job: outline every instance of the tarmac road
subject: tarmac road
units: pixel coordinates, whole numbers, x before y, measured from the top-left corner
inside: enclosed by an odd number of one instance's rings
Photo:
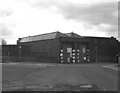
[[[39,91],[41,90],[45,91],[50,90],[55,91],[57,90],[64,91],[68,90],[66,91],[72,90],[72,91],[76,90],[85,91],[117,91],[118,89],[118,71],[110,69],[103,68],[102,65],[103,64],[75,64],[77,65],[71,64],[60,64],[62,65],[55,64],[49,65],[51,64],[46,65],[26,64],[4,64],[2,65],[3,71],[2,70],[3,79],[2,77],[3,85],[3,90],[15,90],[22,91],[26,90],[31,91],[35,90]],[[87,85],[89,87],[85,88],[82,87]],[[89,88],[90,87],[92,88]]]

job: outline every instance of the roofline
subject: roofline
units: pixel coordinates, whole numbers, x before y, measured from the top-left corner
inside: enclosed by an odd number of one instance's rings
[[[19,43],[25,43],[36,42],[48,40],[58,40],[58,38],[54,38],[56,39],[49,39],[39,40],[33,41],[21,42]]]
[[[60,34],[61,32],[58,31],[50,32],[50,33],[44,33],[45,34],[33,35],[33,36],[22,37],[21,39],[30,37],[41,36],[42,35],[52,34],[53,33],[59,32]],[[62,33],[63,34],[63,33]]]
[[[64,35],[70,34],[73,33],[81,37],[82,38],[98,38],[103,39],[101,38],[106,39],[111,39],[112,38],[117,40],[117,38],[110,36],[112,37],[104,37],[92,36],[82,36],[73,32],[67,33],[63,33],[58,31],[54,31],[54,32],[47,33],[36,35],[30,36],[19,38],[17,39],[20,40],[26,38],[39,36],[44,35],[56,33],[60,33]],[[69,36],[68,35],[68,37],[69,37]]]
[[[103,39],[107,38],[105,39],[111,39],[112,38],[116,39],[117,38],[110,36],[112,37],[104,37],[92,36],[83,36],[81,37],[90,38],[105,38]]]

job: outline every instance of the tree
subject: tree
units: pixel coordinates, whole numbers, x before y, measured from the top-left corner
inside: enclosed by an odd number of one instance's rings
[[[0,41],[1,41],[1,45],[6,45],[7,44],[6,40],[2,39]]]

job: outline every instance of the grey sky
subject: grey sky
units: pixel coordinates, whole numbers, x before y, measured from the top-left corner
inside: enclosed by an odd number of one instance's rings
[[[51,32],[53,32],[56,30],[58,30],[64,33],[73,31],[74,29],[74,32],[81,35],[106,36],[113,36],[117,38],[118,38],[118,4],[117,0],[91,0],[91,3],[90,0],[17,0],[19,1],[13,0],[4,0],[0,5],[0,21],[0,31],[3,33],[1,35],[5,38],[11,38],[11,40],[26,36]]]

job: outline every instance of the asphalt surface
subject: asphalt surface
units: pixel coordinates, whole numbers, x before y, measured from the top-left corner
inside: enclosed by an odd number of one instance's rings
[[[35,91],[33,90],[40,91],[50,91],[48,90],[55,91],[96,91],[117,91],[118,89],[118,71],[111,69],[103,68],[102,66],[106,64],[59,64],[44,64],[40,65],[34,64],[3,64],[2,67],[2,89],[5,91],[17,90],[18,91],[26,91],[24,90],[31,91]]]

